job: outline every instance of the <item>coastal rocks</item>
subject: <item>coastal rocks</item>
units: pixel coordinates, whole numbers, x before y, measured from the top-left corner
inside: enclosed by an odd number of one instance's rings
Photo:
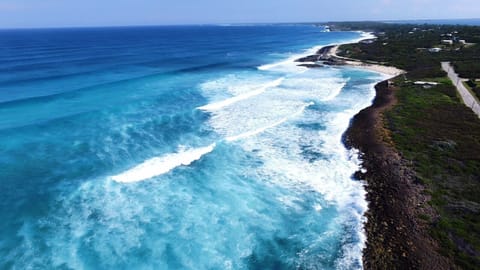
[[[331,46],[325,46],[319,49],[317,52],[318,55],[322,55],[327,54],[336,46],[332,45],[329,45]]]
[[[326,65],[337,66],[347,65],[347,63],[345,61],[338,59],[334,57],[331,57],[322,62]]]
[[[302,64],[298,66],[302,66],[312,68],[321,67],[324,65],[331,65],[329,66],[338,65],[346,65],[345,61],[342,60],[336,57],[331,54],[331,50],[336,46],[325,46],[320,49],[313,55],[311,55],[297,59],[295,62],[307,63],[309,64]]]
[[[316,63],[312,64],[301,64],[296,66],[311,68],[318,68],[323,67],[325,66],[321,64],[317,64]]]
[[[314,55],[312,55],[300,58],[294,61],[297,62],[315,62],[323,60],[320,58],[323,56],[316,54]]]

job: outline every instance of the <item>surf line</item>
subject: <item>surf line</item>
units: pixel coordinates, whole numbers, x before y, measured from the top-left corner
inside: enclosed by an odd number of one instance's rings
[[[252,91],[229,98],[225,100],[205,105],[197,108],[197,109],[205,111],[214,111],[233,104],[242,100],[248,99],[255,96],[259,95],[266,91],[267,89],[279,86],[284,80],[286,78],[280,78],[278,79],[273,81],[265,84],[256,90]]]
[[[176,168],[182,166],[187,166],[200,159],[205,155],[212,152],[214,150],[218,143],[227,142],[227,143],[236,141],[260,134],[271,128],[281,125],[289,120],[302,114],[306,108],[314,104],[312,101],[303,106],[300,110],[293,114],[269,125],[255,130],[243,133],[235,136],[231,136],[217,142],[204,147],[190,149],[168,154],[158,157],[151,158],[132,168],[119,174],[108,177],[114,181],[120,183],[133,183],[143,181],[167,173]]]

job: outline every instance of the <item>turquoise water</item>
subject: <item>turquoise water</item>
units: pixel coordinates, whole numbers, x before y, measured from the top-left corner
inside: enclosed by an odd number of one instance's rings
[[[355,153],[346,151],[341,142],[341,137],[354,113],[369,105],[374,95],[373,84],[381,79],[381,75],[356,69],[327,67],[309,70],[295,65],[293,60],[315,50],[315,46],[360,39],[361,32],[323,32],[321,28],[305,25],[212,26],[21,30],[0,30],[0,170],[0,269],[361,269],[361,252],[365,240],[362,231],[363,214],[366,208],[362,183],[352,180],[351,176],[358,166]]]

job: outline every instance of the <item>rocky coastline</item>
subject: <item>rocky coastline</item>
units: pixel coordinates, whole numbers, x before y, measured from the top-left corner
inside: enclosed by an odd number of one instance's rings
[[[366,214],[367,220],[365,227],[367,242],[363,260],[365,269],[451,269],[450,262],[438,253],[438,246],[429,234],[427,224],[417,217],[422,214],[435,215],[434,210],[427,205],[429,198],[423,194],[423,187],[417,180],[416,175],[409,164],[389,141],[389,131],[385,128],[383,113],[396,104],[395,89],[388,80],[379,83],[375,86],[376,96],[371,106],[358,113],[352,120],[349,128],[344,135],[343,140],[347,148],[355,148],[360,150],[363,170],[356,173],[355,178],[366,182],[367,200],[369,204],[369,208]]]
[[[417,217],[421,215],[436,216],[435,210],[428,205],[429,197],[423,193],[423,187],[418,181],[416,175],[409,161],[403,158],[395,148],[389,136],[389,130],[385,127],[384,118],[384,112],[394,106],[397,102],[395,95],[396,88],[390,80],[385,80],[375,86],[376,95],[371,106],[364,109],[354,116],[348,129],[344,134],[342,140],[348,149],[354,148],[361,151],[362,170],[355,173],[354,178],[366,183],[367,199],[369,206],[366,216],[365,232],[367,237],[367,241],[363,257],[364,269],[452,269],[452,263],[438,253],[439,247],[429,234],[428,224]],[[350,66],[372,70],[394,77],[404,73],[404,71],[391,67],[362,62],[358,60],[339,57],[336,53],[338,46],[332,45],[321,48],[313,55],[298,59],[299,65],[310,68],[329,66]]]
[[[295,61],[296,62],[303,63],[298,65],[300,66],[311,67],[320,67],[324,65],[337,65],[339,66],[348,64],[345,61],[340,59],[332,54],[333,49],[337,46],[334,45],[328,45],[330,46],[325,46],[318,50],[315,54],[300,58]],[[308,64],[305,63],[310,63]]]

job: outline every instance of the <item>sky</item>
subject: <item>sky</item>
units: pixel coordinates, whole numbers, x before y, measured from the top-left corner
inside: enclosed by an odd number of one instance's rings
[[[88,26],[164,25],[179,24],[253,23],[302,22],[348,21],[363,20],[395,20],[480,18],[480,0],[337,0],[333,1],[319,0],[171,0],[0,0],[0,28],[63,27]]]

